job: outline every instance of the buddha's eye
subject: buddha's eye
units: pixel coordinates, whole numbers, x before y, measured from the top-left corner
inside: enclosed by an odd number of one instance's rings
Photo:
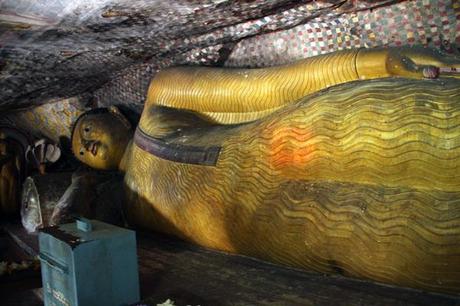
[[[89,132],[90,130],[90,126],[89,128],[88,126],[84,128],[85,133],[86,132]]]
[[[80,155],[84,155],[84,152],[82,151],[79,152]]]

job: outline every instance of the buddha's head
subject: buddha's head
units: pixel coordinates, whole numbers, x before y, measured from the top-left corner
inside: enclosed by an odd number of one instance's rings
[[[74,126],[72,134],[72,151],[77,158],[84,163],[96,169],[111,170],[117,169],[123,157],[126,148],[132,135],[132,129],[129,122],[120,112],[115,106],[108,108],[101,108],[90,111],[79,117]]]

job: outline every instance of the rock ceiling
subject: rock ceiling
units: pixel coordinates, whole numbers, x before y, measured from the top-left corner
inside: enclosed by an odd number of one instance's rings
[[[136,64],[151,63],[155,68],[176,63],[175,58],[192,50],[218,46],[218,57],[213,64],[218,65],[227,57],[233,45],[242,39],[265,33],[288,29],[316,18],[329,19],[351,12],[373,9],[405,1],[376,1],[366,0],[332,1],[247,0],[243,1],[215,0],[196,1],[192,0],[45,0],[3,0],[0,5],[0,112],[49,102],[58,99],[93,92],[115,77],[129,72],[129,68]]]

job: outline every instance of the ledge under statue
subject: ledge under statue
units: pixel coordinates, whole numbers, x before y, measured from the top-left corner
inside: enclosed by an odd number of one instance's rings
[[[227,69],[196,67],[181,67],[163,70],[152,80],[139,125],[135,131],[116,108],[98,109],[83,115],[75,124],[72,139],[73,152],[83,162],[97,169],[119,169],[125,172],[126,210],[130,222],[141,227],[162,231],[210,248],[247,255],[295,267],[368,279],[404,286],[453,293],[460,293],[460,84],[456,72],[460,67],[460,60],[426,48],[390,48],[341,51],[304,60],[290,65],[263,69]]]

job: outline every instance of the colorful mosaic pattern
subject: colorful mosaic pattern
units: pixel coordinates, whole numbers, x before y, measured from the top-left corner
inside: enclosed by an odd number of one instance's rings
[[[460,44],[460,1],[432,0],[416,0],[370,10],[366,10],[337,17],[329,16],[320,17],[310,22],[285,31],[270,33],[239,41],[225,65],[237,67],[243,66],[256,67],[288,63],[299,59],[344,49],[366,47],[415,45],[420,44],[452,51],[452,44]]]
[[[16,127],[22,130],[27,131],[37,138],[46,137],[59,144],[61,136],[70,138],[72,124],[79,115],[85,111],[85,108],[80,100],[76,98],[71,98],[54,103],[46,104],[26,110],[14,112],[4,116],[0,117],[0,124],[4,124]]]

